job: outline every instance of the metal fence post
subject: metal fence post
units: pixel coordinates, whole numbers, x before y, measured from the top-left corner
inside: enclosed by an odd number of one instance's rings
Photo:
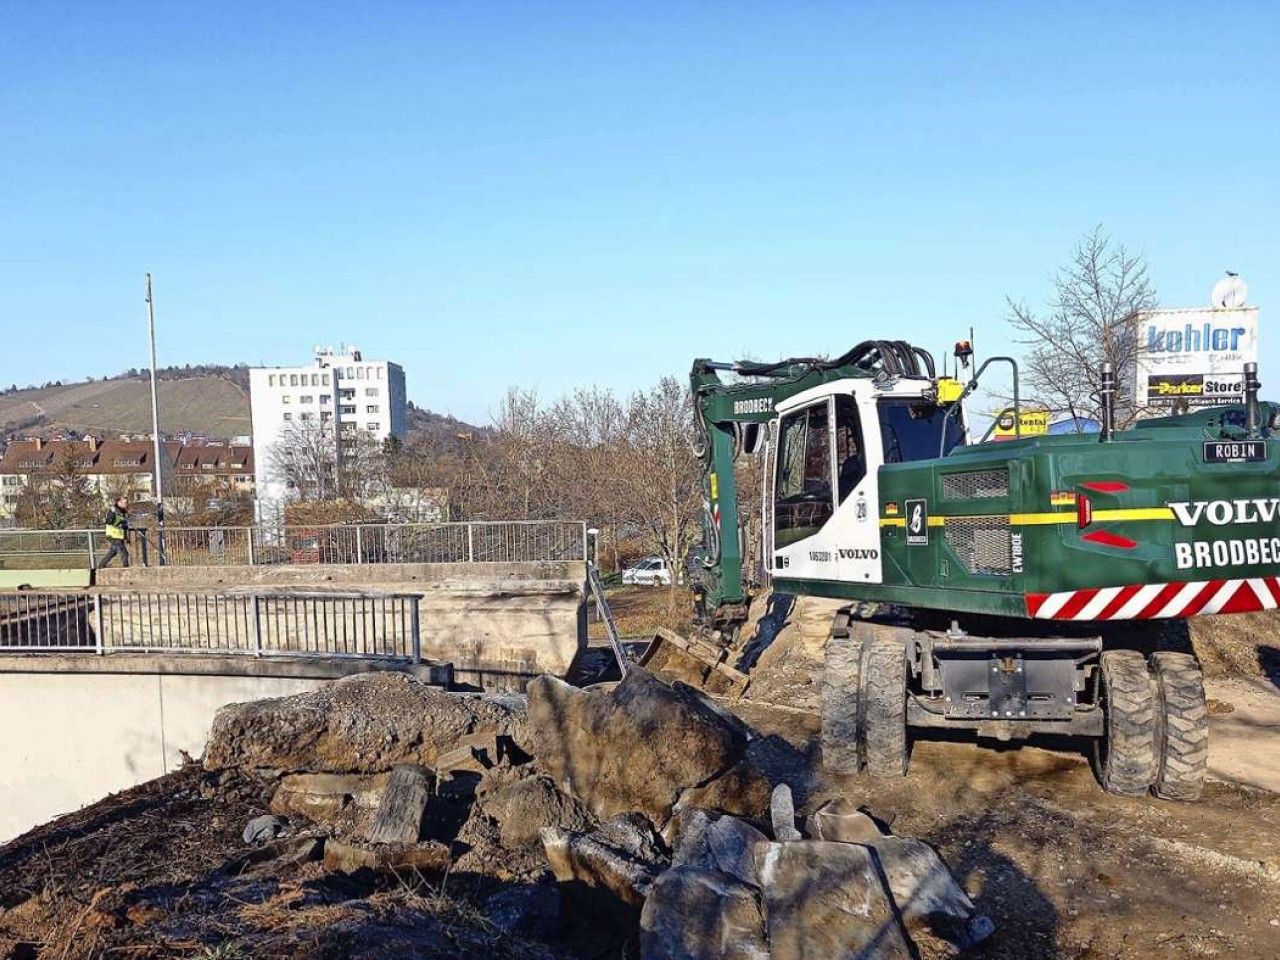
[[[105,655],[104,621],[102,605],[103,601],[102,593],[98,593],[95,598],[95,652],[99,655]]]
[[[468,562],[474,562],[473,524],[469,523],[467,525],[468,555]]]
[[[255,565],[255,546],[254,544],[255,538],[254,534],[256,529],[253,525],[246,529],[248,540],[248,550],[247,554],[249,566]]]
[[[94,547],[93,530],[87,530],[86,533],[88,547],[89,569],[92,570],[96,567],[96,556]]]
[[[262,657],[262,645],[260,611],[260,596],[255,594],[251,597],[252,617],[252,628],[255,657]]]
[[[360,525],[356,525],[355,530],[356,556],[356,563],[359,564],[363,563],[362,536],[362,529]]]
[[[421,658],[420,615],[419,598],[415,596],[411,600],[411,628],[412,662],[416,664],[421,664]]]

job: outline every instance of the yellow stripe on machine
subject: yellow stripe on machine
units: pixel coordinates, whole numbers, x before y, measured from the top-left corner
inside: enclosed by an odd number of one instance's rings
[[[1095,510],[1092,514],[1092,522],[1161,521],[1174,519],[1172,510],[1167,507],[1154,507],[1152,508],[1131,508]],[[1010,525],[1047,525],[1077,523],[1077,515],[1075,511],[1059,511],[1055,512],[1010,514],[1009,519]]]
[[[1006,516],[1010,524],[1019,526],[1073,524],[1077,522],[1076,511],[1056,511],[1056,512],[983,515],[929,516],[927,524],[931,527],[941,527],[949,520],[975,520]],[[1172,510],[1167,507],[1137,508],[1097,510],[1092,513],[1092,522],[1168,521],[1175,519]],[[880,520],[881,527],[905,527],[905,518],[888,517]]]

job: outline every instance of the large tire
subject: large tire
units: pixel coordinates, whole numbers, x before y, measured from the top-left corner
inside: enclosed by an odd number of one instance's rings
[[[908,767],[909,745],[906,717],[907,673],[905,631],[884,626],[877,628],[866,652],[863,691],[863,736],[865,761],[869,773],[880,778],[899,778],[905,776]]]
[[[1131,796],[1144,796],[1156,779],[1155,718],[1156,713],[1153,683],[1142,654],[1131,650],[1115,650],[1102,652],[1096,688],[1097,703],[1104,712],[1105,729],[1102,737],[1095,739],[1093,747],[1093,766],[1101,785],[1109,792]]]
[[[1185,653],[1161,652],[1151,655],[1151,666],[1156,696],[1155,741],[1157,768],[1152,791],[1158,798],[1192,802],[1200,797],[1207,768],[1209,732],[1209,722],[1201,669],[1193,656]]]
[[[827,643],[822,681],[822,719],[821,739],[823,768],[833,774],[855,775],[861,768],[860,700],[862,656],[867,625],[853,620],[848,610],[842,610],[835,615]]]

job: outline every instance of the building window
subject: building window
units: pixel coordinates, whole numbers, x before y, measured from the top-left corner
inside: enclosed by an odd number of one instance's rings
[[[375,404],[373,405],[366,405],[366,414],[377,414],[379,411],[379,406]]]
[[[321,375],[321,383],[325,386],[329,386],[330,381],[329,376],[327,373]]]
[[[340,413],[345,415],[348,414],[356,414],[356,407],[353,405],[344,405],[340,407]]]
[[[377,372],[377,379],[383,379],[383,368],[381,367],[376,368]]]
[[[365,397],[377,397],[379,393],[378,388],[373,387],[371,388],[366,388],[365,393]]]
[[[276,385],[276,374],[269,374],[268,379],[268,385],[272,387]]]
[[[292,399],[290,395],[282,395],[280,399],[281,404],[287,405],[292,403]]]
[[[290,386],[298,386],[298,375],[294,374],[290,374]]]
[[[354,367],[346,367],[345,370],[345,378],[349,380],[354,378]]]
[[[367,430],[371,432],[377,432],[379,429],[379,424],[376,422],[368,422],[367,425]]]
[[[360,367],[356,369],[356,379],[361,380],[365,380],[366,371],[364,367]]]
[[[320,403],[323,405],[327,405],[331,403],[332,399],[332,395],[320,395]]]
[[[314,402],[314,395],[303,395],[299,397],[299,402],[303,404],[309,404]]]
[[[332,413],[328,411],[321,411],[321,422],[328,422],[332,420]]]
[[[292,421],[292,412],[283,412],[283,420],[288,421]]]
[[[312,373],[311,376],[311,386],[318,386],[320,381],[320,377],[318,373]]]
[[[310,412],[302,412],[300,415],[300,419],[303,421],[310,421],[314,419],[314,414]]]
[[[340,399],[345,400],[354,399],[355,395],[355,389],[344,389],[340,391]]]

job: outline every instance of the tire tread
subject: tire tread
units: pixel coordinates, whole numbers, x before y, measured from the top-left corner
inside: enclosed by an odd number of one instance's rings
[[[1101,653],[1100,665],[1107,702],[1107,747],[1105,761],[1099,763],[1098,774],[1104,788],[1110,792],[1131,796],[1143,796],[1155,781],[1157,769],[1156,744],[1156,708],[1153,683],[1142,655],[1134,650],[1112,650]]]
[[[856,774],[862,767],[860,728],[860,700],[863,633],[858,624],[851,624],[850,614],[843,610],[835,614],[826,646],[822,684],[821,747],[823,768],[835,774]]]
[[[1174,652],[1158,652],[1151,657],[1151,670],[1157,694],[1157,706],[1160,712],[1156,727],[1157,772],[1151,789],[1155,796],[1168,800],[1193,801],[1200,797],[1207,769],[1209,722],[1201,669],[1193,655]]]
[[[883,778],[899,778],[906,775],[909,758],[909,745],[906,721],[906,671],[905,644],[900,629],[883,628],[877,631],[866,652],[864,674],[865,723],[863,728],[865,757],[868,773]]]

